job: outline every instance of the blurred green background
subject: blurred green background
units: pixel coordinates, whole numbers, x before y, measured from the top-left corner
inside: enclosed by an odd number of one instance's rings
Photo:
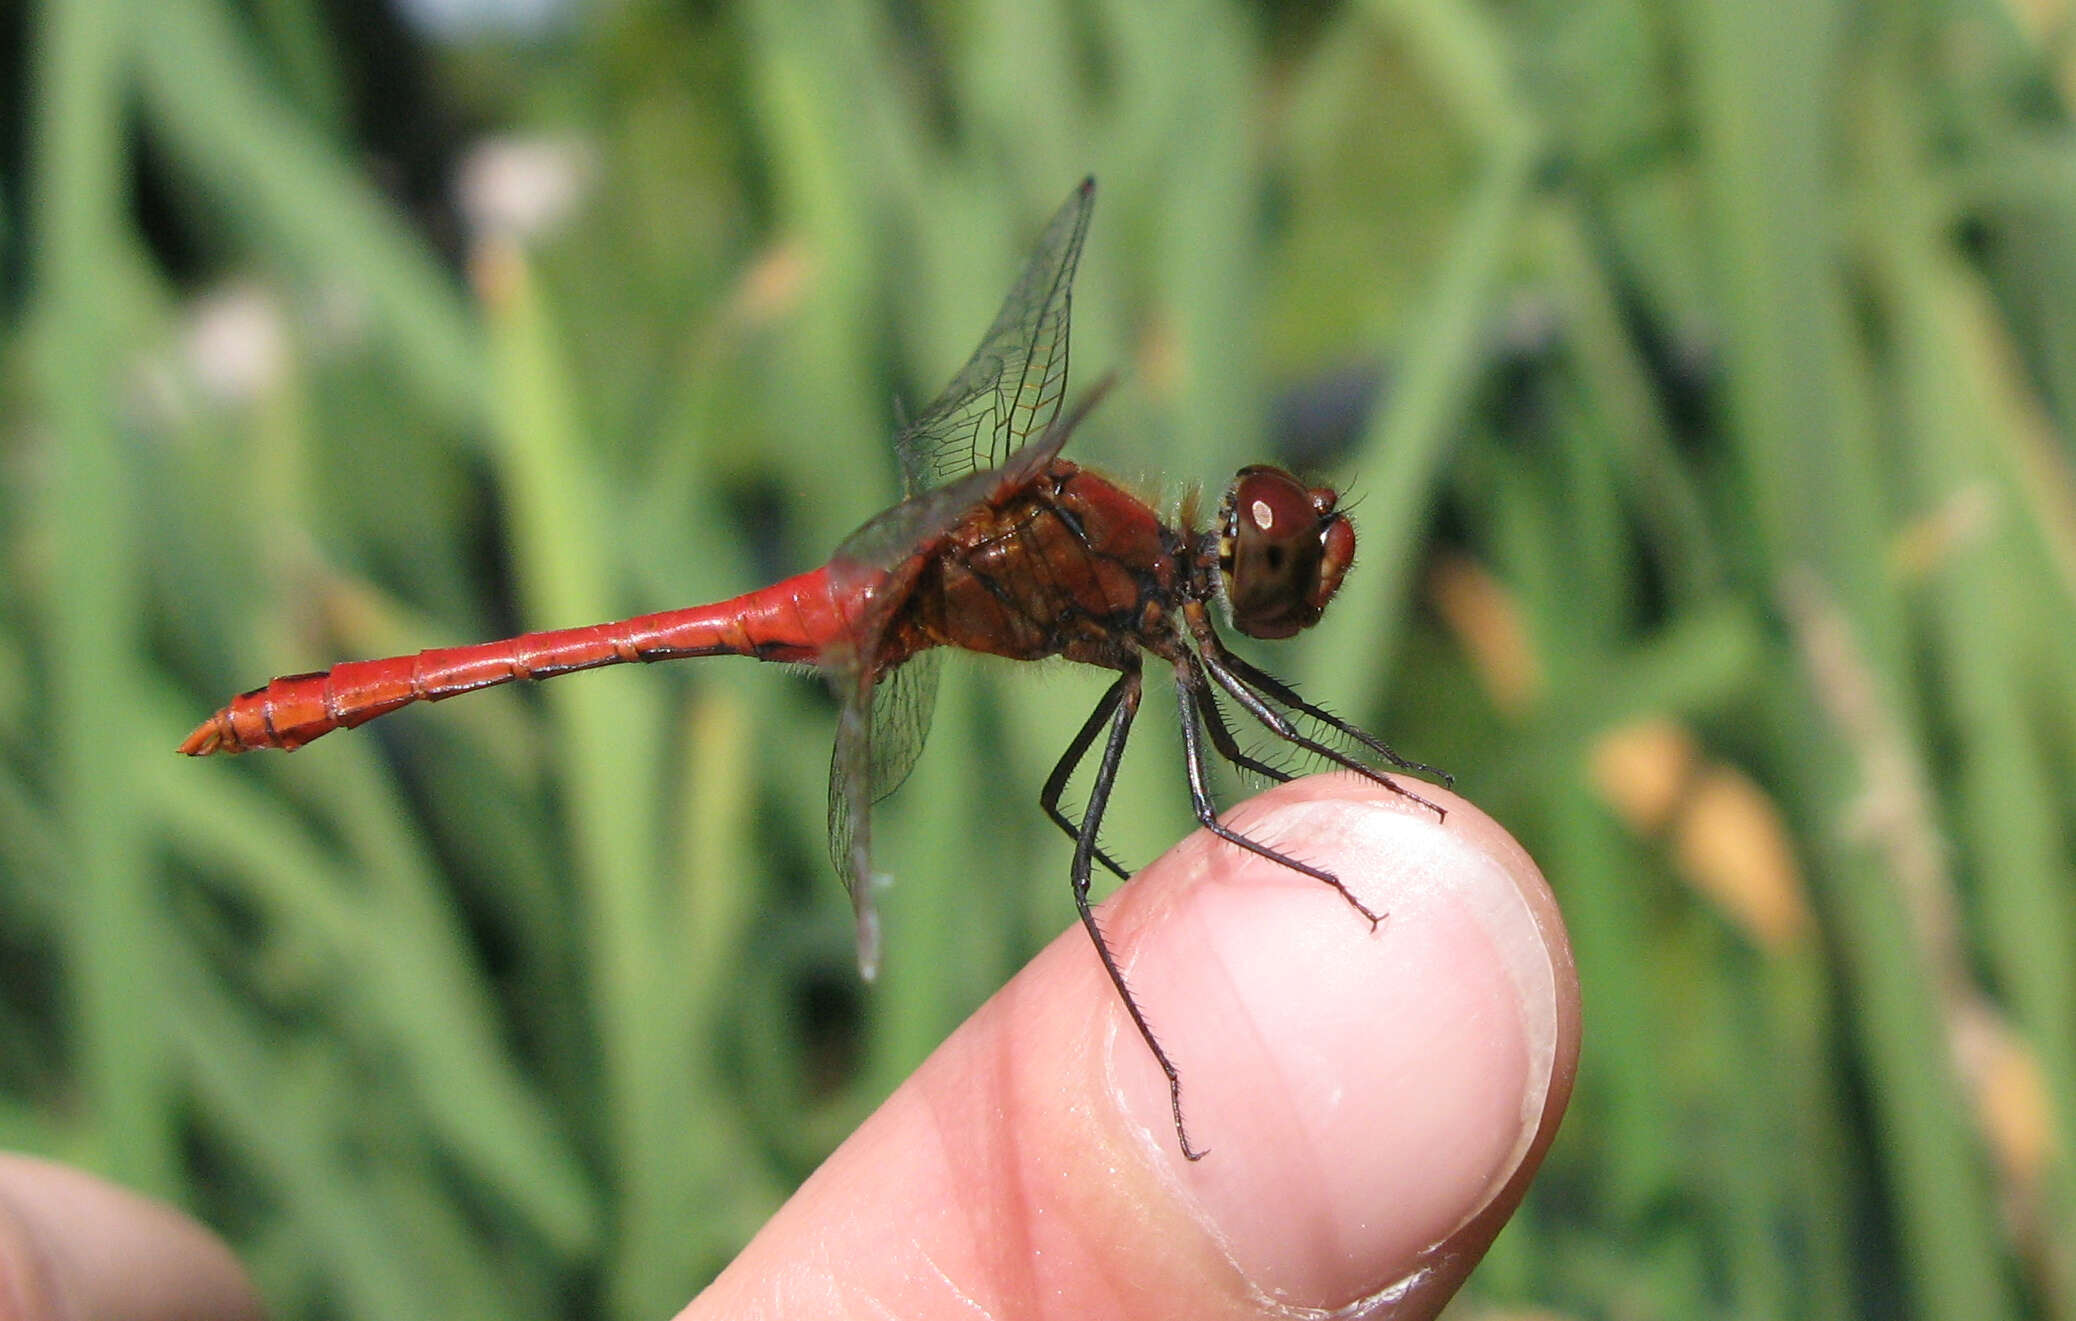
[[[1230,4],[664,3],[43,0],[0,10],[0,1143],[81,1163],[188,1205],[238,1246],[280,1317],[664,1316],[693,1292],[884,1093],[1038,944],[1070,923],[1066,844],[1034,807],[1036,789],[1102,676],[977,662],[953,667],[929,756],[880,818],[889,894],[884,978],[864,990],[821,839],[831,703],[811,678],[737,660],[625,668],[405,713],[298,753],[191,764],[170,749],[226,695],[285,671],[720,598],[809,565],[894,494],[894,400],[926,401],[971,350],[1044,218],[1085,172],[1102,182],[1076,303],[1076,380],[1127,371],[1074,450],[1168,497],[1269,457],[1353,488],[1364,558],[1317,634],[1255,655],[1418,757],[1443,765],[1538,857],[1569,913],[1587,998],[1587,1051],[1572,1114],[1531,1199],[1459,1304],[1465,1316],[2076,1318],[2076,903],[2070,838],[2076,759],[2076,12],[2058,0]],[[1190,826],[1172,734],[1156,706],[1135,745],[1108,839],[1142,862]]]

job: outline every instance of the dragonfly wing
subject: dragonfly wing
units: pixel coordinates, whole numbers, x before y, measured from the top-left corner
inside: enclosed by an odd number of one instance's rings
[[[876,971],[880,943],[874,894],[883,881],[872,866],[870,807],[905,780],[920,753],[934,707],[941,653],[926,651],[888,669],[879,663],[883,641],[929,563],[961,518],[1020,489],[1048,465],[1094,398],[1083,402],[1062,426],[1059,421],[1067,374],[1071,284],[1091,213],[1095,183],[1087,179],[1056,213],[978,349],[940,396],[900,431],[897,442],[907,500],[867,522],[838,548],[830,563],[832,593],[851,609],[849,655],[826,654],[822,659],[841,704],[829,779],[830,857],[854,899],[861,971],[869,980]]]
[[[1042,436],[1019,449],[1002,468],[967,474],[949,486],[920,493],[870,521],[843,542],[829,564],[833,595],[856,605],[849,648],[827,650],[822,659],[841,704],[830,775],[829,816],[831,859],[854,899],[861,971],[868,981],[876,971],[879,945],[874,893],[883,880],[871,867],[870,808],[906,780],[922,750],[933,715],[943,652],[927,649],[886,670],[877,663],[887,632],[950,531],[965,514],[1023,486],[1044,470],[1079,420],[1106,394],[1113,378],[1106,376],[1065,418],[1054,420]]]
[[[840,544],[831,558],[832,573],[840,579],[838,588],[849,591],[848,581],[875,575],[890,580],[872,586],[874,599],[892,608],[912,583],[912,575],[902,573],[905,567],[919,564],[938,549],[963,516],[987,504],[1000,487],[1001,475],[994,470],[966,475],[950,485],[916,494],[870,519]]]
[[[924,746],[934,710],[943,652],[924,651],[871,684],[846,679],[830,773],[829,816],[831,859],[854,900],[861,971],[868,980],[876,973],[879,947],[875,892],[886,882],[872,867],[870,816],[872,806],[895,791],[908,778]]]
[[[1055,458],[1076,426],[1106,396],[1116,377],[1107,373],[1066,416],[1052,419],[1044,432],[1008,455],[1000,465],[964,474],[947,485],[918,492],[868,521],[840,544],[830,560],[834,586],[847,599],[872,600],[875,613],[889,617],[904,603],[926,561],[939,551],[960,521],[975,510],[998,504],[1024,491]],[[873,644],[861,647],[861,655],[872,656],[879,628],[859,632]]]
[[[920,653],[881,678],[874,689],[870,735],[869,798],[875,804],[889,796],[907,780],[923,750],[934,715],[944,652],[934,649]]]
[[[873,871],[870,834],[871,715],[873,684],[869,673],[858,672],[837,679],[841,703],[830,770],[828,816],[831,860],[853,899],[861,976],[870,982],[876,975],[879,957],[879,935],[875,897],[881,878]]]
[[[881,663],[882,649],[890,626],[906,604],[929,561],[928,546],[916,544],[918,520],[926,526],[950,525],[935,509],[910,509],[923,501],[909,501],[873,520],[843,543],[829,565],[832,597],[848,604],[849,643],[825,652],[822,664],[840,704],[829,782],[828,815],[831,862],[854,900],[861,972],[869,981],[879,961],[875,894],[884,879],[872,867],[870,807],[903,783],[921,752],[934,708],[941,654],[929,650],[890,665]],[[931,493],[932,498],[963,495],[963,482],[959,491]]]
[[[941,394],[898,434],[897,445],[906,490],[912,494],[951,483],[966,475],[1002,467],[1027,439],[1045,433],[1060,411],[1067,377],[1071,286],[1092,209],[1094,179],[1084,181],[1050,221],[1022,273],[974,354]]]

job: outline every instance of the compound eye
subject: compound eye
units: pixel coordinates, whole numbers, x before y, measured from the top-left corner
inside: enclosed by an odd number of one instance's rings
[[[1316,623],[1353,558],[1353,530],[1345,516],[1335,513],[1336,495],[1328,488],[1309,489],[1287,473],[1267,466],[1242,468],[1227,494],[1219,561],[1235,626],[1250,636],[1268,639],[1288,637]]]

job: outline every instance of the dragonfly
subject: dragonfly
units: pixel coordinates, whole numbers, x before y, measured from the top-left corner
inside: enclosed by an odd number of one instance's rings
[[[1355,558],[1355,531],[1335,492],[1264,464],[1239,469],[1208,527],[1198,528],[1196,496],[1185,497],[1172,521],[1120,485],[1061,456],[1068,438],[1112,385],[1108,376],[1065,411],[1072,286],[1095,199],[1094,179],[1085,179],[1054,215],[977,349],[941,394],[896,434],[905,499],[865,523],[821,566],[729,600],[585,627],[558,629],[281,677],[236,697],[189,734],[178,750],[192,756],[298,746],[418,702],[614,664],[722,654],[812,665],[826,675],[839,700],[828,799],[830,856],[853,901],[861,971],[870,980],[881,956],[869,812],[909,776],[929,729],[943,656],[956,649],[1030,661],[1060,656],[1117,674],[1066,748],[1038,794],[1041,808],[1074,842],[1070,879],[1076,911],[1130,1019],[1166,1078],[1178,1143],[1188,1160],[1202,1158],[1183,1121],[1181,1073],[1156,1036],[1094,916],[1090,897],[1094,868],[1130,875],[1099,843],[1100,828],[1141,700],[1147,659],[1169,668],[1176,685],[1186,780],[1196,819],[1221,840],[1331,887],[1374,929],[1381,918],[1333,874],[1224,824],[1212,794],[1210,753],[1269,781],[1289,781],[1291,773],[1242,749],[1227,718],[1228,701],[1285,744],[1364,777],[1443,815],[1443,810],[1372,764],[1440,777],[1226,648],[1213,609],[1253,639],[1288,639],[1318,622]],[[1067,787],[1100,741],[1101,748],[1079,817],[1061,807]]]

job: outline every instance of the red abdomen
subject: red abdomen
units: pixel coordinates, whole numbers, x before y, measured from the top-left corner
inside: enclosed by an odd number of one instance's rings
[[[835,599],[826,566],[726,602],[642,616],[616,623],[531,633],[495,642],[423,651],[414,655],[339,664],[327,671],[283,677],[239,696],[195,729],[179,748],[188,755],[240,752],[257,748],[293,749],[337,728],[349,728],[413,702],[436,700],[516,680],[538,679],[611,664],[725,654],[779,661],[816,662],[830,646],[845,643],[856,609]]]

